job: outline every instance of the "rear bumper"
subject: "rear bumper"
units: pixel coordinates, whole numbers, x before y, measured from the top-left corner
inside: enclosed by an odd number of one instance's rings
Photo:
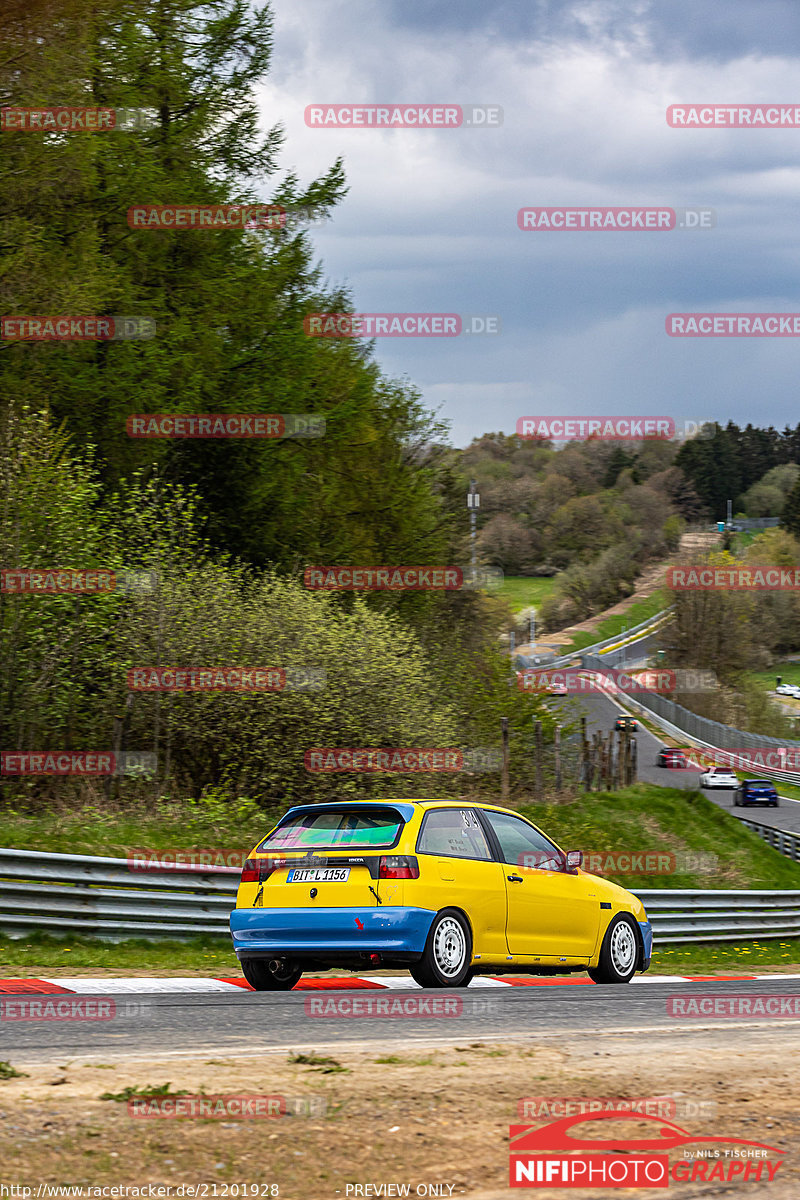
[[[652,926],[648,920],[644,922],[638,922],[643,944],[643,958],[641,970],[646,971],[649,967],[652,954],[653,935]]]
[[[230,916],[230,929],[235,951],[238,957],[257,956],[266,953],[339,954],[343,953],[422,954],[435,911],[416,908],[383,906],[375,909],[345,908],[250,908],[234,909]]]

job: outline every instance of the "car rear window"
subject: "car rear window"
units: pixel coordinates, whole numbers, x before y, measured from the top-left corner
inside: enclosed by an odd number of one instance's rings
[[[298,814],[277,828],[257,847],[258,851],[270,850],[319,849],[358,849],[387,848],[393,846],[398,839],[404,823],[402,815],[394,809],[388,808],[365,809],[358,812],[322,807],[317,811]]]
[[[746,786],[750,788],[773,788],[773,785],[771,781],[763,781],[753,780],[748,782]]]

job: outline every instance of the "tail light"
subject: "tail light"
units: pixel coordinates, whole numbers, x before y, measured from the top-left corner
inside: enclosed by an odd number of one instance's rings
[[[272,873],[283,867],[293,865],[295,861],[279,857],[266,857],[262,858],[248,858],[244,862],[240,879],[240,883],[264,883]]]
[[[240,884],[249,883],[261,883],[261,862],[257,859],[248,858],[244,861],[240,879]]]
[[[419,879],[419,871],[418,858],[411,856],[381,856],[379,863],[379,879],[393,880],[406,879]]]

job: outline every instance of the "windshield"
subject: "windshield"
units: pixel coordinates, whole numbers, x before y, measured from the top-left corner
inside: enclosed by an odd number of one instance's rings
[[[387,848],[393,846],[397,840],[404,823],[403,817],[393,808],[362,809],[358,811],[321,807],[318,811],[298,814],[278,827],[257,847],[258,851],[281,849],[285,850],[304,849],[358,849]]]

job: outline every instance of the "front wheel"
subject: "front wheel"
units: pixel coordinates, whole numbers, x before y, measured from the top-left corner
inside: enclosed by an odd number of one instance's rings
[[[463,915],[454,909],[444,909],[436,915],[429,931],[422,960],[409,966],[410,974],[422,988],[466,987],[473,974],[471,966],[472,952],[472,941],[470,929]]]
[[[637,941],[635,929],[630,918],[619,914],[611,922],[604,938],[597,967],[588,969],[589,976],[597,984],[621,984],[630,982],[635,972],[637,956]]]
[[[241,959],[241,967],[245,978],[255,991],[276,990],[292,990],[302,975],[302,968],[284,960],[272,960],[264,958]]]

